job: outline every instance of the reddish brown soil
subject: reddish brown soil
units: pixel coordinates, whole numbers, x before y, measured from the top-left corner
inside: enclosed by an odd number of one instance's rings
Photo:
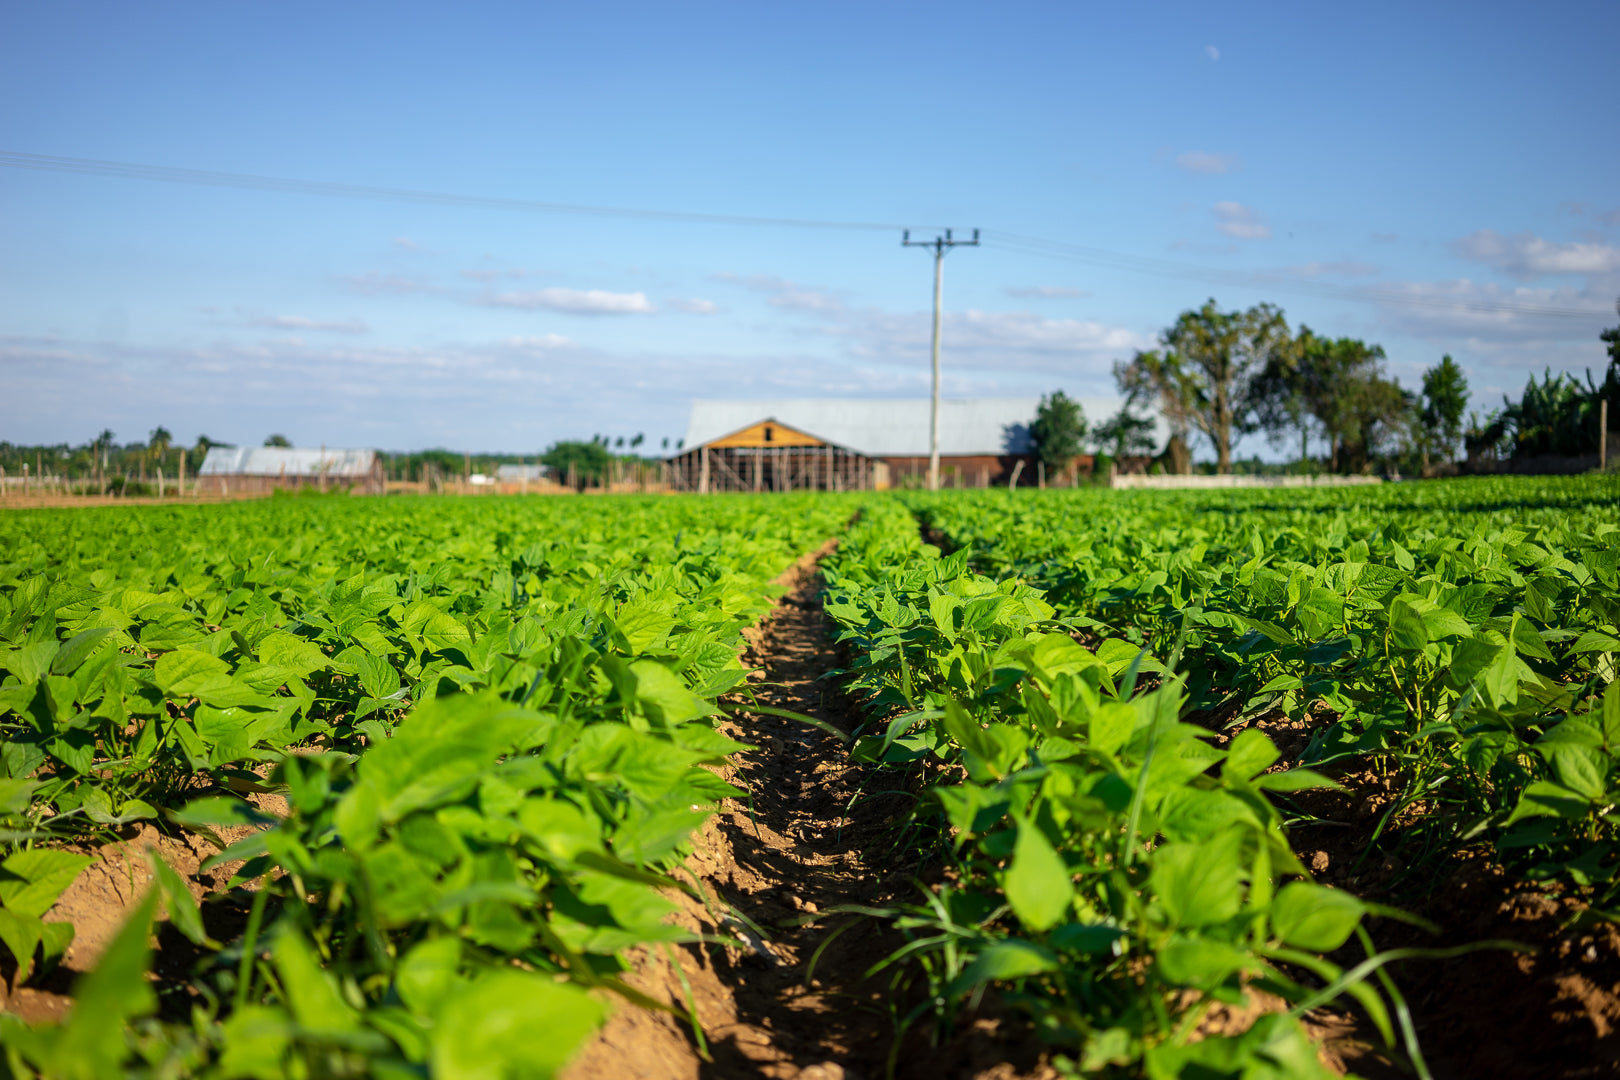
[[[892,988],[887,973],[868,980],[867,968],[905,941],[880,920],[829,911],[841,904],[883,905],[916,899],[912,881],[927,870],[912,856],[894,852],[896,825],[913,803],[909,794],[854,796],[875,778],[849,762],[842,740],[807,725],[743,710],[721,726],[726,733],[757,748],[737,754],[725,775],[753,797],[728,802],[697,839],[688,867],[717,905],[729,905],[735,920],[684,897],[678,921],[692,931],[743,939],[747,947],[689,944],[673,949],[690,994],[664,956],[642,957],[628,982],[683,1014],[692,1000],[708,1042],[707,1057],[698,1047],[688,1022],[623,1006],[565,1074],[566,1080],[684,1080],[688,1078],[754,1076],[824,1080],[884,1077],[893,1051],[898,1077],[972,1077],[991,1080],[1055,1076],[1021,1027],[989,1006],[942,1046],[934,1046],[927,1026],[914,1027],[896,1050],[896,1017],[913,1003],[912,991]],[[826,675],[840,665],[820,603],[815,561],[832,549],[830,544],[783,575],[788,594],[751,637],[747,661],[759,668],[752,688],[760,704],[814,716],[847,731],[859,720],[852,704]],[[809,979],[809,960],[826,943]]]

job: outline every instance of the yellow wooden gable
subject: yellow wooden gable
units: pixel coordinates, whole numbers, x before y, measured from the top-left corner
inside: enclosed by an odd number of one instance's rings
[[[783,424],[773,419],[767,419],[712,441],[708,445],[712,448],[756,448],[822,446],[829,445],[826,441]]]

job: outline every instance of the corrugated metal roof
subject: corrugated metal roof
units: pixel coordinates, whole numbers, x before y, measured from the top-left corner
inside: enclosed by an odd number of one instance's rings
[[[539,480],[549,475],[550,467],[542,464],[502,464],[497,467],[496,477],[503,482],[517,482],[525,479],[532,480]]]
[[[364,478],[371,473],[377,452],[369,449],[317,449],[262,447],[229,448],[210,447],[198,475],[297,476],[318,477],[323,474],[331,478]]]
[[[929,450],[930,401],[926,399],[840,399],[827,398],[741,401],[697,400],[693,405],[683,448],[692,449],[768,418],[866,455],[879,458],[928,456]],[[942,399],[940,411],[940,454],[948,456],[1022,454],[1032,451],[1027,426],[1033,421],[1040,399],[1036,397]],[[1114,414],[1122,401],[1116,398],[1080,398],[1087,420],[1094,424]]]

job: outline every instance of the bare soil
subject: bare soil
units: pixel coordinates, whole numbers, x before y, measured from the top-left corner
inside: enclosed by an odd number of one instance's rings
[[[687,866],[716,907],[681,896],[679,922],[693,932],[741,940],[740,945],[686,944],[656,956],[641,956],[627,982],[684,1015],[693,1006],[706,1038],[707,1054],[699,1047],[689,1021],[622,1006],[565,1073],[565,1080],[667,1080],[750,1076],[828,1080],[884,1077],[893,1059],[896,1077],[1010,1079],[1055,1076],[1024,1027],[990,1003],[939,1045],[927,1025],[912,1028],[897,1044],[897,1020],[914,1002],[913,990],[891,985],[888,972],[868,979],[868,968],[905,941],[882,920],[832,911],[841,904],[883,906],[918,899],[912,881],[938,874],[912,854],[895,853],[896,828],[914,802],[911,794],[861,792],[876,777],[849,761],[843,741],[816,728],[744,709],[721,725],[722,732],[755,748],[735,754],[724,775],[751,798],[730,800],[697,838]],[[758,704],[803,713],[849,732],[859,721],[858,711],[828,674],[841,666],[820,601],[816,562],[832,550],[832,543],[797,563],[779,582],[789,592],[751,637],[745,661],[759,668],[751,687]]]

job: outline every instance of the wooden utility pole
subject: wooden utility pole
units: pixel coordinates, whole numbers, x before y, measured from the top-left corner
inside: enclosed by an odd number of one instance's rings
[[[908,229],[903,232],[902,246],[914,246],[934,249],[934,279],[932,337],[932,384],[930,426],[930,453],[928,485],[930,491],[938,491],[939,485],[940,346],[942,291],[942,268],[944,255],[955,246],[977,246],[979,242],[979,230],[974,228],[972,241],[954,241],[951,229],[946,229],[943,234],[930,241],[910,241]]]
[[[1605,398],[1600,401],[1599,444],[1599,471],[1606,471],[1608,432],[1608,400]]]

